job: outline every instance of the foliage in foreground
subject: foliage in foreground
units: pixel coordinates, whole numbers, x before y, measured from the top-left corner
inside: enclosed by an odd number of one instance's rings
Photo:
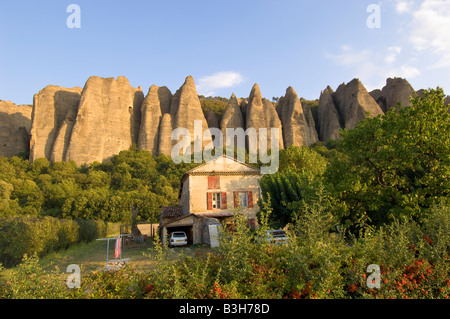
[[[245,220],[237,215],[235,233],[224,232],[221,238],[221,248],[209,251],[199,250],[195,257],[181,256],[175,261],[169,257],[173,254],[167,246],[155,245],[155,249],[148,256],[156,262],[155,270],[144,272],[132,267],[127,267],[114,271],[96,271],[85,275],[82,271],[81,288],[68,289],[65,284],[65,276],[56,269],[52,271],[44,270],[39,266],[38,259],[26,257],[10,279],[0,281],[0,296],[4,298],[120,298],[258,298],[437,298],[444,299],[450,296],[450,269],[449,260],[450,208],[446,206],[436,206],[420,227],[415,221],[397,221],[376,231],[369,228],[358,238],[333,232],[337,223],[332,215],[319,207],[311,207],[289,231],[290,244],[282,246],[272,245],[260,239],[266,228],[267,216],[262,216],[261,228],[256,232],[247,228]],[[369,264],[378,264],[381,269],[381,289],[367,287],[367,280],[370,275],[366,271]]]

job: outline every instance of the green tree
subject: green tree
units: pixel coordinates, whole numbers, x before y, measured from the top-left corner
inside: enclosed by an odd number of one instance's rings
[[[300,147],[292,145],[286,149],[280,151],[279,171],[284,171],[288,169],[293,172],[300,173],[305,173],[313,175],[321,175],[325,172],[327,164],[327,160],[320,154],[313,149],[306,147]]]
[[[412,218],[420,223],[429,207],[437,200],[442,199],[448,202],[450,198],[450,123],[448,109],[444,104],[444,93],[441,88],[424,91],[423,96],[411,98],[411,107],[401,108],[398,112],[391,110],[384,115],[361,121],[355,129],[343,131],[343,138],[336,148],[340,151],[326,171],[327,184],[340,203],[342,218],[350,225],[364,218],[370,223],[378,225],[390,222],[395,218]]]
[[[260,181],[262,196],[273,212],[269,216],[269,223],[278,228],[283,227],[287,224],[293,222],[300,215],[304,212],[306,206],[318,202],[323,195],[325,197],[322,176],[325,173],[327,165],[327,160],[317,152],[307,147],[301,147],[291,146],[280,152],[280,162],[279,173],[264,176]]]

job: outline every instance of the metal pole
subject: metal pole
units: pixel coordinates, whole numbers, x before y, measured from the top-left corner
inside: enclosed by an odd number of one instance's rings
[[[107,241],[107,247],[106,262],[106,268],[108,264],[108,260],[109,248],[109,238]]]

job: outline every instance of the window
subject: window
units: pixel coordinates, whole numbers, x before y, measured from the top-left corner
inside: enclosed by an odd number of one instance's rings
[[[212,196],[212,208],[221,208],[221,193],[213,193]]]
[[[237,209],[237,207],[244,208],[253,208],[253,196],[252,191],[235,191],[234,194],[234,204]]]
[[[207,210],[218,209],[227,209],[227,193],[225,192],[208,192],[207,195]]]
[[[248,207],[248,193],[246,192],[239,192],[239,207]]]

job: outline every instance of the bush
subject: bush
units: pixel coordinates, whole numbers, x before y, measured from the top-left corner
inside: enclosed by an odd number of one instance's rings
[[[411,298],[448,299],[450,294],[449,233],[449,206],[441,204],[433,206],[422,225],[412,220],[396,220],[392,224],[376,229],[366,226],[358,237],[336,232],[336,219],[323,206],[313,206],[307,209],[289,230],[290,241],[288,245],[278,246],[259,240],[267,228],[268,215],[261,215],[259,229],[254,231],[247,228],[245,217],[237,215],[233,232],[226,230],[222,233],[220,248],[209,251],[199,250],[194,257],[184,256],[176,257],[167,246],[162,246],[157,237],[151,257],[155,260],[152,269],[147,272],[140,272],[129,266],[116,271],[96,271],[82,276],[81,289],[67,289],[59,274],[54,274],[40,268],[35,258],[26,257],[23,262],[6,281],[0,280],[0,297],[13,298],[88,298],[100,299],[109,298],[191,298],[245,299],[318,298],[324,299]],[[380,265],[380,288],[369,288],[367,282],[370,276],[366,268],[371,264]],[[93,222],[84,223],[93,227]]]
[[[27,216],[23,216],[0,220],[0,261],[7,267],[19,264],[25,254],[29,256],[36,254],[39,258],[49,253],[61,249],[66,249],[71,245],[78,242],[88,242],[100,237],[106,237],[106,225],[104,222],[91,220],[78,220],[76,221],[59,219],[47,216],[42,218]]]
[[[76,221],[79,227],[78,238],[78,242],[89,242],[99,238],[105,237],[107,233],[107,226],[105,222],[96,220],[87,220],[77,219]]]
[[[67,293],[67,288],[64,281],[58,279],[60,275],[58,267],[50,271],[44,270],[39,264],[39,260],[37,255],[28,256],[24,254],[22,263],[14,269],[14,275],[9,277],[7,280],[1,280],[0,287],[0,298],[15,299],[52,299],[63,298]]]
[[[156,269],[150,273],[146,287],[147,298],[231,298],[235,299],[250,298],[258,299],[303,298],[339,299],[392,298],[448,298],[450,291],[450,278],[448,229],[449,225],[448,206],[437,206],[429,213],[424,225],[420,225],[412,220],[398,221],[379,229],[366,226],[358,237],[336,232],[336,219],[329,211],[321,206],[313,206],[304,212],[290,231],[290,244],[285,246],[274,246],[257,239],[264,233],[265,226],[263,221],[261,229],[255,232],[245,227],[245,219],[237,215],[234,233],[225,231],[222,236],[220,248],[210,253],[200,253],[195,258],[183,257],[173,263],[167,249],[156,245],[158,254]],[[381,287],[377,289],[368,288],[367,281],[370,275],[367,271],[367,267],[372,264],[378,264],[381,269]]]

